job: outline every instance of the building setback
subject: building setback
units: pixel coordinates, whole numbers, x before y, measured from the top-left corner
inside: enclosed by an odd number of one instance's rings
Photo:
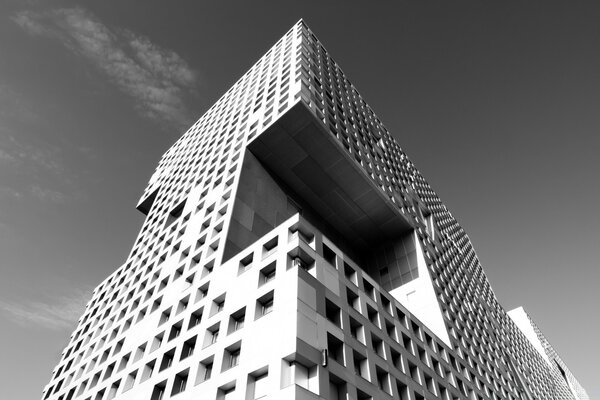
[[[586,393],[529,318],[517,313],[514,323],[496,299],[468,237],[337,64],[302,20],[297,23],[165,153],[136,207],[147,216],[127,260],[95,290],[41,398],[54,400],[277,399],[386,399],[407,400],[442,399],[588,399]]]

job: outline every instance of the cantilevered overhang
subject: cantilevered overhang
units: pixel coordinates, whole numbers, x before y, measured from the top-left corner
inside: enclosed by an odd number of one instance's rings
[[[351,157],[304,103],[299,102],[248,144],[248,148],[272,174],[282,181],[313,208],[329,224],[353,243],[364,248],[376,246],[389,239],[395,238],[412,229],[408,221],[396,210],[395,206],[376,185],[362,168]]]

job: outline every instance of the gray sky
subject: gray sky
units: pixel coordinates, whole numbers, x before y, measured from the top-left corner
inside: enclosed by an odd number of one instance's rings
[[[600,257],[600,187],[597,176],[600,169],[600,6],[597,2],[513,1],[492,2],[432,1],[361,2],[273,1],[166,2],[155,0],[119,2],[5,0],[0,5],[0,327],[0,385],[5,399],[38,399],[92,289],[124,261],[143,219],[134,207],[161,154],[299,18],[303,17],[397,139],[470,236],[497,296],[508,310],[522,304],[593,398],[599,397],[598,360]]]

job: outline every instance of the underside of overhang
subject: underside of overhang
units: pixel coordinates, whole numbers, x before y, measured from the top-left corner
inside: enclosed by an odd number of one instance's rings
[[[304,103],[299,102],[262,133],[248,144],[248,148],[267,169],[307,203],[330,225],[341,234],[351,243],[365,249],[372,249],[391,239],[396,238],[412,229],[411,225],[396,209],[394,205],[376,185],[367,174],[343,148],[336,138],[332,136]]]

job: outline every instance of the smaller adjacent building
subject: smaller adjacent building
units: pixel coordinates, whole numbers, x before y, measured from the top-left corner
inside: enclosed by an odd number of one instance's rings
[[[570,398],[571,394],[576,400],[588,400],[590,399],[585,390],[577,380],[542,333],[529,315],[521,306],[508,312],[508,315],[537,351],[548,365],[554,374],[554,378],[558,380],[563,380],[566,382],[569,392],[564,393],[565,398]],[[563,387],[562,391],[565,392]]]

